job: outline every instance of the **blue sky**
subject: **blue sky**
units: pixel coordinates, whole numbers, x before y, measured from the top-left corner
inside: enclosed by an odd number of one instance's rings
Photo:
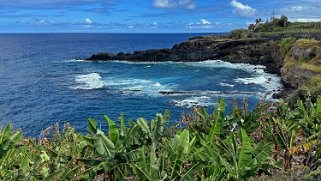
[[[271,16],[273,11],[278,15],[285,14],[293,21],[321,21],[321,0],[214,0],[109,0],[0,0],[0,32],[108,32],[112,33],[116,32],[125,33],[153,33],[216,32],[226,32],[238,28],[245,27],[257,18],[265,19]]]

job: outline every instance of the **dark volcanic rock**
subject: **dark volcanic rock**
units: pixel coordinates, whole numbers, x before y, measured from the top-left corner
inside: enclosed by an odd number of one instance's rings
[[[175,61],[179,61],[188,62],[193,61],[216,60],[218,59],[234,63],[245,63],[265,65],[267,66],[267,71],[273,73],[278,73],[282,64],[283,56],[282,58],[278,47],[266,39],[241,39],[235,40],[222,37],[213,37],[209,38],[197,37],[189,40],[178,45],[173,46],[171,49],[160,49],[141,51],[136,51],[128,54],[122,53],[115,54],[107,53],[101,53],[93,55],[86,60],[99,61],[119,60],[152,62]]]

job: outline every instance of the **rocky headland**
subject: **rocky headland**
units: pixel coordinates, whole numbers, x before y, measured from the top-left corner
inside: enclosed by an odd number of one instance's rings
[[[316,97],[320,94],[321,81],[319,81],[321,73],[321,42],[313,39],[289,38],[278,37],[268,38],[235,38],[227,36],[198,36],[174,46],[170,49],[158,49],[142,51],[136,51],[132,53],[125,53],[121,52],[116,54],[110,53],[101,53],[95,54],[85,60],[94,61],[126,60],[124,61],[151,62],[176,61],[185,62],[212,60],[222,60],[233,63],[247,63],[255,65],[263,65],[266,67],[265,71],[269,73],[277,74],[281,76],[284,86],[284,91],[279,95],[275,95],[275,97],[290,98],[290,102],[295,102],[297,98],[312,97]]]
[[[188,62],[210,60],[222,60],[234,63],[247,63],[259,65],[266,65],[266,71],[272,73],[280,73],[281,63],[282,59],[278,48],[276,45],[269,43],[268,39],[260,38],[234,39],[222,36],[201,36],[192,38],[187,41],[174,46],[170,49],[158,49],[142,51],[136,51],[132,53],[125,53],[121,52],[116,54],[110,53],[100,53],[92,55],[92,56],[86,60],[97,61],[122,60],[131,61],[135,61],[139,62],[143,61],[148,62],[154,62],[173,61]]]

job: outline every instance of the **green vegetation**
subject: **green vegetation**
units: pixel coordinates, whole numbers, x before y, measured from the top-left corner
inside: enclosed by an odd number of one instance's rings
[[[321,22],[291,22],[289,21],[287,16],[283,15],[279,18],[273,16],[263,24],[262,19],[256,19],[255,24],[250,24],[248,29],[252,32],[257,33],[261,32],[267,33],[271,35],[271,32],[276,33],[321,33]]]
[[[299,39],[297,40],[293,38],[287,38],[277,42],[280,48],[281,52],[285,55],[284,66],[286,68],[292,68],[296,67],[296,68],[300,67],[300,68],[311,72],[315,74],[320,74],[321,72],[321,68],[320,64],[321,58],[321,42],[314,39]]]
[[[65,125],[61,133],[56,124],[52,132],[50,128],[44,131],[39,139],[28,138],[24,140],[21,131],[11,131],[10,125],[0,132],[0,180],[132,180],[247,180],[252,178],[264,180],[272,178],[279,179],[287,175],[301,179],[321,179],[321,160],[321,144],[319,140],[321,135],[321,99],[315,103],[298,101],[295,109],[290,109],[286,103],[261,103],[252,111],[248,111],[246,102],[241,110],[233,103],[233,111],[226,114],[224,101],[220,99],[212,115],[203,108],[193,109],[193,115],[182,115],[182,122],[186,125],[181,129],[178,125],[168,126],[170,115],[169,110],[163,114],[157,114],[155,119],[149,122],[140,117],[136,122],[125,121],[124,115],[120,116],[118,123],[105,116],[108,128],[105,132],[97,127],[98,123],[92,119],[88,119],[88,130],[91,134],[85,136],[76,132],[71,126]],[[305,168],[303,172],[294,172],[298,169],[301,170]]]
[[[241,29],[237,29],[232,31],[231,31],[228,36],[230,38],[235,39],[239,39],[248,38],[249,36],[249,32],[247,30]]]
[[[281,31],[286,28],[290,26],[292,24],[288,21],[288,17],[284,15],[283,14],[280,18],[272,17],[264,23],[262,23],[262,19],[260,18],[255,20],[255,24],[251,24],[249,25],[249,29],[250,31],[259,32],[272,32]]]
[[[301,46],[299,47],[305,48],[313,46],[319,46],[320,44],[321,43],[317,40],[313,39],[300,39],[298,40],[297,40],[295,44],[297,46]]]
[[[318,99],[321,99],[321,76],[314,76],[303,86],[299,89],[299,94],[301,98],[301,99],[305,100],[309,100],[314,101]]]
[[[299,39],[297,40],[293,38],[288,38],[277,41],[277,43],[283,55],[285,55],[285,59],[284,62],[287,63],[291,62],[294,63],[305,63],[315,67],[312,69],[318,70],[319,67],[318,64],[320,60],[321,56],[321,42],[317,40],[313,39]]]
[[[267,38],[265,37],[274,38],[272,37],[279,38],[293,37],[300,38],[316,38],[321,39],[321,22],[290,22],[287,16],[283,15],[280,18],[273,16],[269,19],[264,22],[261,18],[255,20],[255,22],[249,25],[247,30],[245,29],[239,29],[232,31],[229,35],[230,38],[238,39],[245,38]]]
[[[289,104],[294,105],[297,99],[305,100],[307,99],[311,99],[314,101],[319,98],[321,91],[321,68],[320,64],[321,60],[321,42],[314,39],[301,39],[287,38],[276,42],[280,48],[281,52],[284,56],[283,66],[281,71],[282,73],[282,77],[284,81],[291,84],[291,86],[297,89],[293,95],[289,96]]]
[[[296,40],[295,38],[284,38],[284,39],[277,41],[276,40],[276,44],[280,47],[280,52],[281,50],[282,57],[286,57],[285,56],[293,46],[295,44]]]

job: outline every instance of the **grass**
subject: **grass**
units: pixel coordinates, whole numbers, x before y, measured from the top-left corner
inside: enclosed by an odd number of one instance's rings
[[[307,70],[312,71],[312,72],[317,74],[321,74],[321,67],[320,66],[312,65],[314,64],[304,63],[300,63],[302,64],[298,64],[303,68]]]
[[[289,22],[287,18],[286,18],[287,23],[284,23],[285,19],[279,18],[272,18],[268,21],[264,23],[255,24],[251,24],[254,25],[254,29],[251,31],[250,36],[255,37],[298,37],[296,38],[313,37],[319,39],[321,39],[321,22]],[[250,26],[249,29],[251,29]]]
[[[312,95],[320,96],[321,88],[321,76],[314,76],[316,77],[312,77],[311,79],[306,85],[311,92]]]
[[[295,42],[295,46],[298,46],[304,48],[315,46],[320,47],[321,44],[320,41],[313,39],[299,39]]]
[[[313,73],[320,75],[321,73],[321,67],[319,66],[318,66],[304,62],[300,61],[300,62],[298,61],[294,62],[288,61],[288,62],[284,64],[283,68],[290,69],[296,68],[300,68],[304,70],[311,71]]]
[[[285,31],[289,31],[294,30],[304,32],[316,32],[320,33],[321,31],[321,22],[292,22],[294,23],[290,23],[289,26],[282,30]]]
[[[296,40],[295,38],[285,38],[279,41],[276,41],[276,43],[280,48],[283,58],[293,46],[295,44]]]
[[[287,68],[292,68],[296,66],[299,66],[314,73],[321,73],[321,67],[319,66],[321,58],[321,50],[320,41],[313,39],[300,39],[296,40],[293,38],[287,38],[277,42],[281,50],[282,54],[286,53],[284,61],[284,67]],[[315,54],[316,55],[309,53],[312,55],[303,55],[303,53],[302,52],[302,57],[294,57],[295,52],[290,52],[291,48],[296,48],[291,51],[304,51],[307,49],[313,49],[313,48],[320,52],[320,54],[319,55]]]
[[[321,33],[321,22],[289,22],[286,27],[276,25],[271,22],[260,24],[261,28],[254,32],[263,33]]]
[[[321,56],[321,52],[320,41],[313,39],[299,39],[294,43],[289,40],[284,40],[280,44],[286,45],[286,48],[290,43],[293,49],[286,54],[284,61],[283,69],[288,71],[287,75],[283,76],[297,76],[298,79],[292,81],[296,81],[301,85],[298,90],[299,95],[295,95],[297,96],[315,100],[318,99],[321,92],[321,68],[320,64]],[[299,72],[302,72],[306,75],[299,75]],[[296,53],[300,55],[297,57],[294,57]],[[312,51],[309,54],[309,49]],[[301,53],[296,51],[302,51],[300,56]],[[305,72],[309,70],[309,73]],[[319,55],[317,54],[319,50]]]

